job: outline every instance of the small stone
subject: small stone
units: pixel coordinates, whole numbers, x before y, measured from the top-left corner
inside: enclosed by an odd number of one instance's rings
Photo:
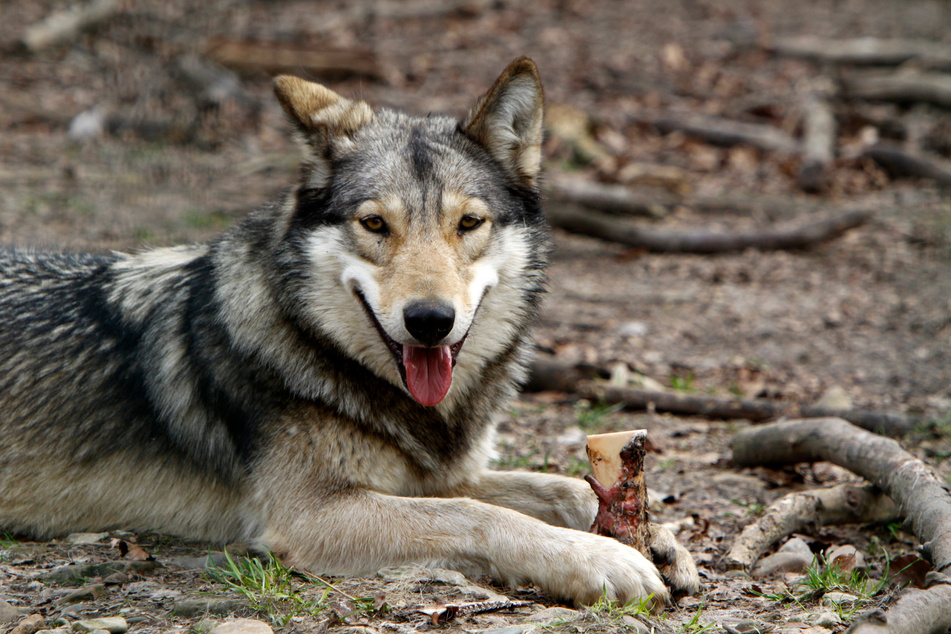
[[[812,557],[813,555],[812,551],[807,542],[803,539],[799,537],[794,537],[787,540],[778,550],[782,552],[787,552],[800,554],[804,556],[808,556]]]
[[[188,617],[206,614],[213,614],[226,615],[247,608],[246,603],[235,599],[208,598],[204,599],[188,600],[178,602],[174,605],[171,611],[171,616]]]
[[[853,403],[850,397],[844,388],[840,386],[832,386],[824,392],[824,393],[814,405],[817,407],[832,409],[847,410],[853,408]]]
[[[585,447],[587,440],[587,434],[577,426],[573,426],[568,428],[558,436],[556,437],[555,442],[558,446],[566,448],[575,448],[579,449]]]
[[[854,595],[842,592],[833,592],[835,591],[825,593],[822,598],[820,604],[824,606],[834,608],[839,606],[850,607],[854,605],[859,599]]]
[[[843,624],[842,619],[834,612],[826,611],[828,612],[815,613],[807,615],[803,620],[806,623],[829,629],[836,627]]]
[[[462,573],[452,570],[437,568],[428,568],[417,565],[389,567],[378,571],[377,576],[387,581],[398,581],[412,583],[438,583],[456,586],[467,586],[472,584]]]
[[[56,600],[56,605],[64,605],[100,599],[108,595],[104,584],[90,584],[71,592]]]
[[[532,624],[518,624],[516,625],[512,625],[501,628],[484,630],[481,634],[523,634],[535,630],[539,626]]]
[[[565,622],[572,621],[581,617],[581,613],[576,610],[562,607],[551,607],[525,617],[524,621],[534,623],[546,624],[558,621]]]
[[[647,323],[639,321],[629,321],[621,324],[618,328],[619,335],[633,337],[642,337],[647,335],[649,331],[649,327]]]
[[[203,618],[205,619],[201,619],[192,625],[191,630],[197,634],[204,634],[208,632],[218,625],[218,622],[212,619]]]
[[[96,544],[101,542],[109,537],[109,533],[74,533],[67,536],[64,541],[68,544],[77,545],[87,545]]]
[[[11,630],[10,634],[34,634],[42,628],[45,620],[43,616],[39,614],[31,614],[23,619]]]
[[[128,630],[128,625],[125,619],[121,617],[105,617],[103,618],[87,619],[74,622],[71,627],[73,631],[79,634],[90,634],[97,630],[104,630],[111,634],[122,634]]]
[[[237,619],[235,620],[226,622],[216,626],[209,631],[209,634],[273,634],[272,628],[262,621],[251,619]]]
[[[762,559],[754,568],[751,573],[752,578],[762,578],[776,573],[785,572],[801,572],[813,562],[813,556],[811,553],[807,556],[800,553],[792,552],[777,551],[776,553]]]
[[[18,610],[13,605],[2,599],[0,599],[0,624],[12,622],[19,618],[20,614]]]
[[[622,624],[625,626],[625,631],[632,632],[636,634],[650,634],[654,631],[653,628],[649,628],[644,622],[630,615],[624,615],[621,619]]]

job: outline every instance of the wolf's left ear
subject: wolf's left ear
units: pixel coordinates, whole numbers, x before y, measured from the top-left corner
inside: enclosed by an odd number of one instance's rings
[[[541,148],[543,133],[543,92],[536,66],[532,60],[524,57],[514,61],[508,66],[489,91],[478,100],[463,124],[463,129],[467,135],[481,145],[511,174],[523,183],[535,188],[541,165]]]
[[[279,75],[274,80],[275,95],[286,113],[302,134],[309,151],[305,161],[311,168],[308,178],[309,186],[321,187],[329,181],[331,152],[335,147],[345,149],[351,142],[351,138],[354,133],[373,119],[373,113],[369,105],[362,101],[352,101],[319,84],[290,75]]]

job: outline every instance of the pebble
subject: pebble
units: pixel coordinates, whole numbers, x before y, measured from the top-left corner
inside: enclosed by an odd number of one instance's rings
[[[815,613],[807,615],[803,620],[804,622],[826,628],[831,629],[843,624],[842,619],[834,612],[826,611],[828,612]]]
[[[128,625],[125,619],[121,617],[105,617],[103,618],[87,619],[74,622],[71,627],[73,631],[79,634],[91,634],[99,630],[103,630],[111,634],[122,634],[128,630]]]
[[[535,630],[539,626],[532,624],[518,624],[516,625],[512,625],[501,628],[484,630],[481,634],[523,634]]]
[[[102,532],[104,533],[75,533],[67,535],[64,541],[68,544],[77,545],[89,545],[99,543],[109,537],[109,533]]]
[[[581,613],[576,610],[562,607],[551,607],[530,615],[524,619],[526,622],[548,624],[557,621],[561,621],[565,622],[572,621],[580,617]]]
[[[64,605],[82,602],[83,601],[96,600],[106,596],[107,592],[104,584],[90,584],[68,593],[55,601],[56,605]]]
[[[856,603],[859,599],[854,595],[842,592],[828,592],[823,595],[820,603],[821,605],[834,608],[840,606],[850,607]]]
[[[218,625],[211,629],[208,634],[273,634],[272,628],[267,624],[261,621],[253,619],[236,619]]]
[[[235,599],[209,598],[197,599],[176,602],[171,611],[171,616],[188,617],[206,614],[216,614],[223,615],[247,608],[246,603]]]
[[[763,578],[779,572],[800,572],[810,565],[813,560],[813,556],[811,553],[807,556],[800,553],[777,551],[777,552],[762,559],[754,568],[751,573],[752,578]]]
[[[8,634],[34,634],[42,628],[45,620],[43,616],[39,614],[32,614],[21,620]]]
[[[0,623],[10,623],[17,619],[20,615],[18,610],[13,605],[2,599],[0,599]]]

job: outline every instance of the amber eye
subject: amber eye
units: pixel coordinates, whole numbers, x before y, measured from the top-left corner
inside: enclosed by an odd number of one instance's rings
[[[360,220],[361,225],[370,232],[383,234],[388,232],[388,227],[385,221],[379,215],[371,215],[365,217]]]
[[[460,233],[474,230],[484,223],[484,219],[473,215],[464,215],[459,223],[459,231]]]

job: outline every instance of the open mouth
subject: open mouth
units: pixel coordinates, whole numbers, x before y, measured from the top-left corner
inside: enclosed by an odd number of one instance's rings
[[[442,401],[448,392],[452,381],[452,374],[458,354],[467,336],[468,332],[457,342],[451,345],[427,346],[417,346],[399,343],[387,334],[359,289],[353,290],[384,343],[390,351],[396,362],[404,385],[416,401],[425,406],[433,406]]]

